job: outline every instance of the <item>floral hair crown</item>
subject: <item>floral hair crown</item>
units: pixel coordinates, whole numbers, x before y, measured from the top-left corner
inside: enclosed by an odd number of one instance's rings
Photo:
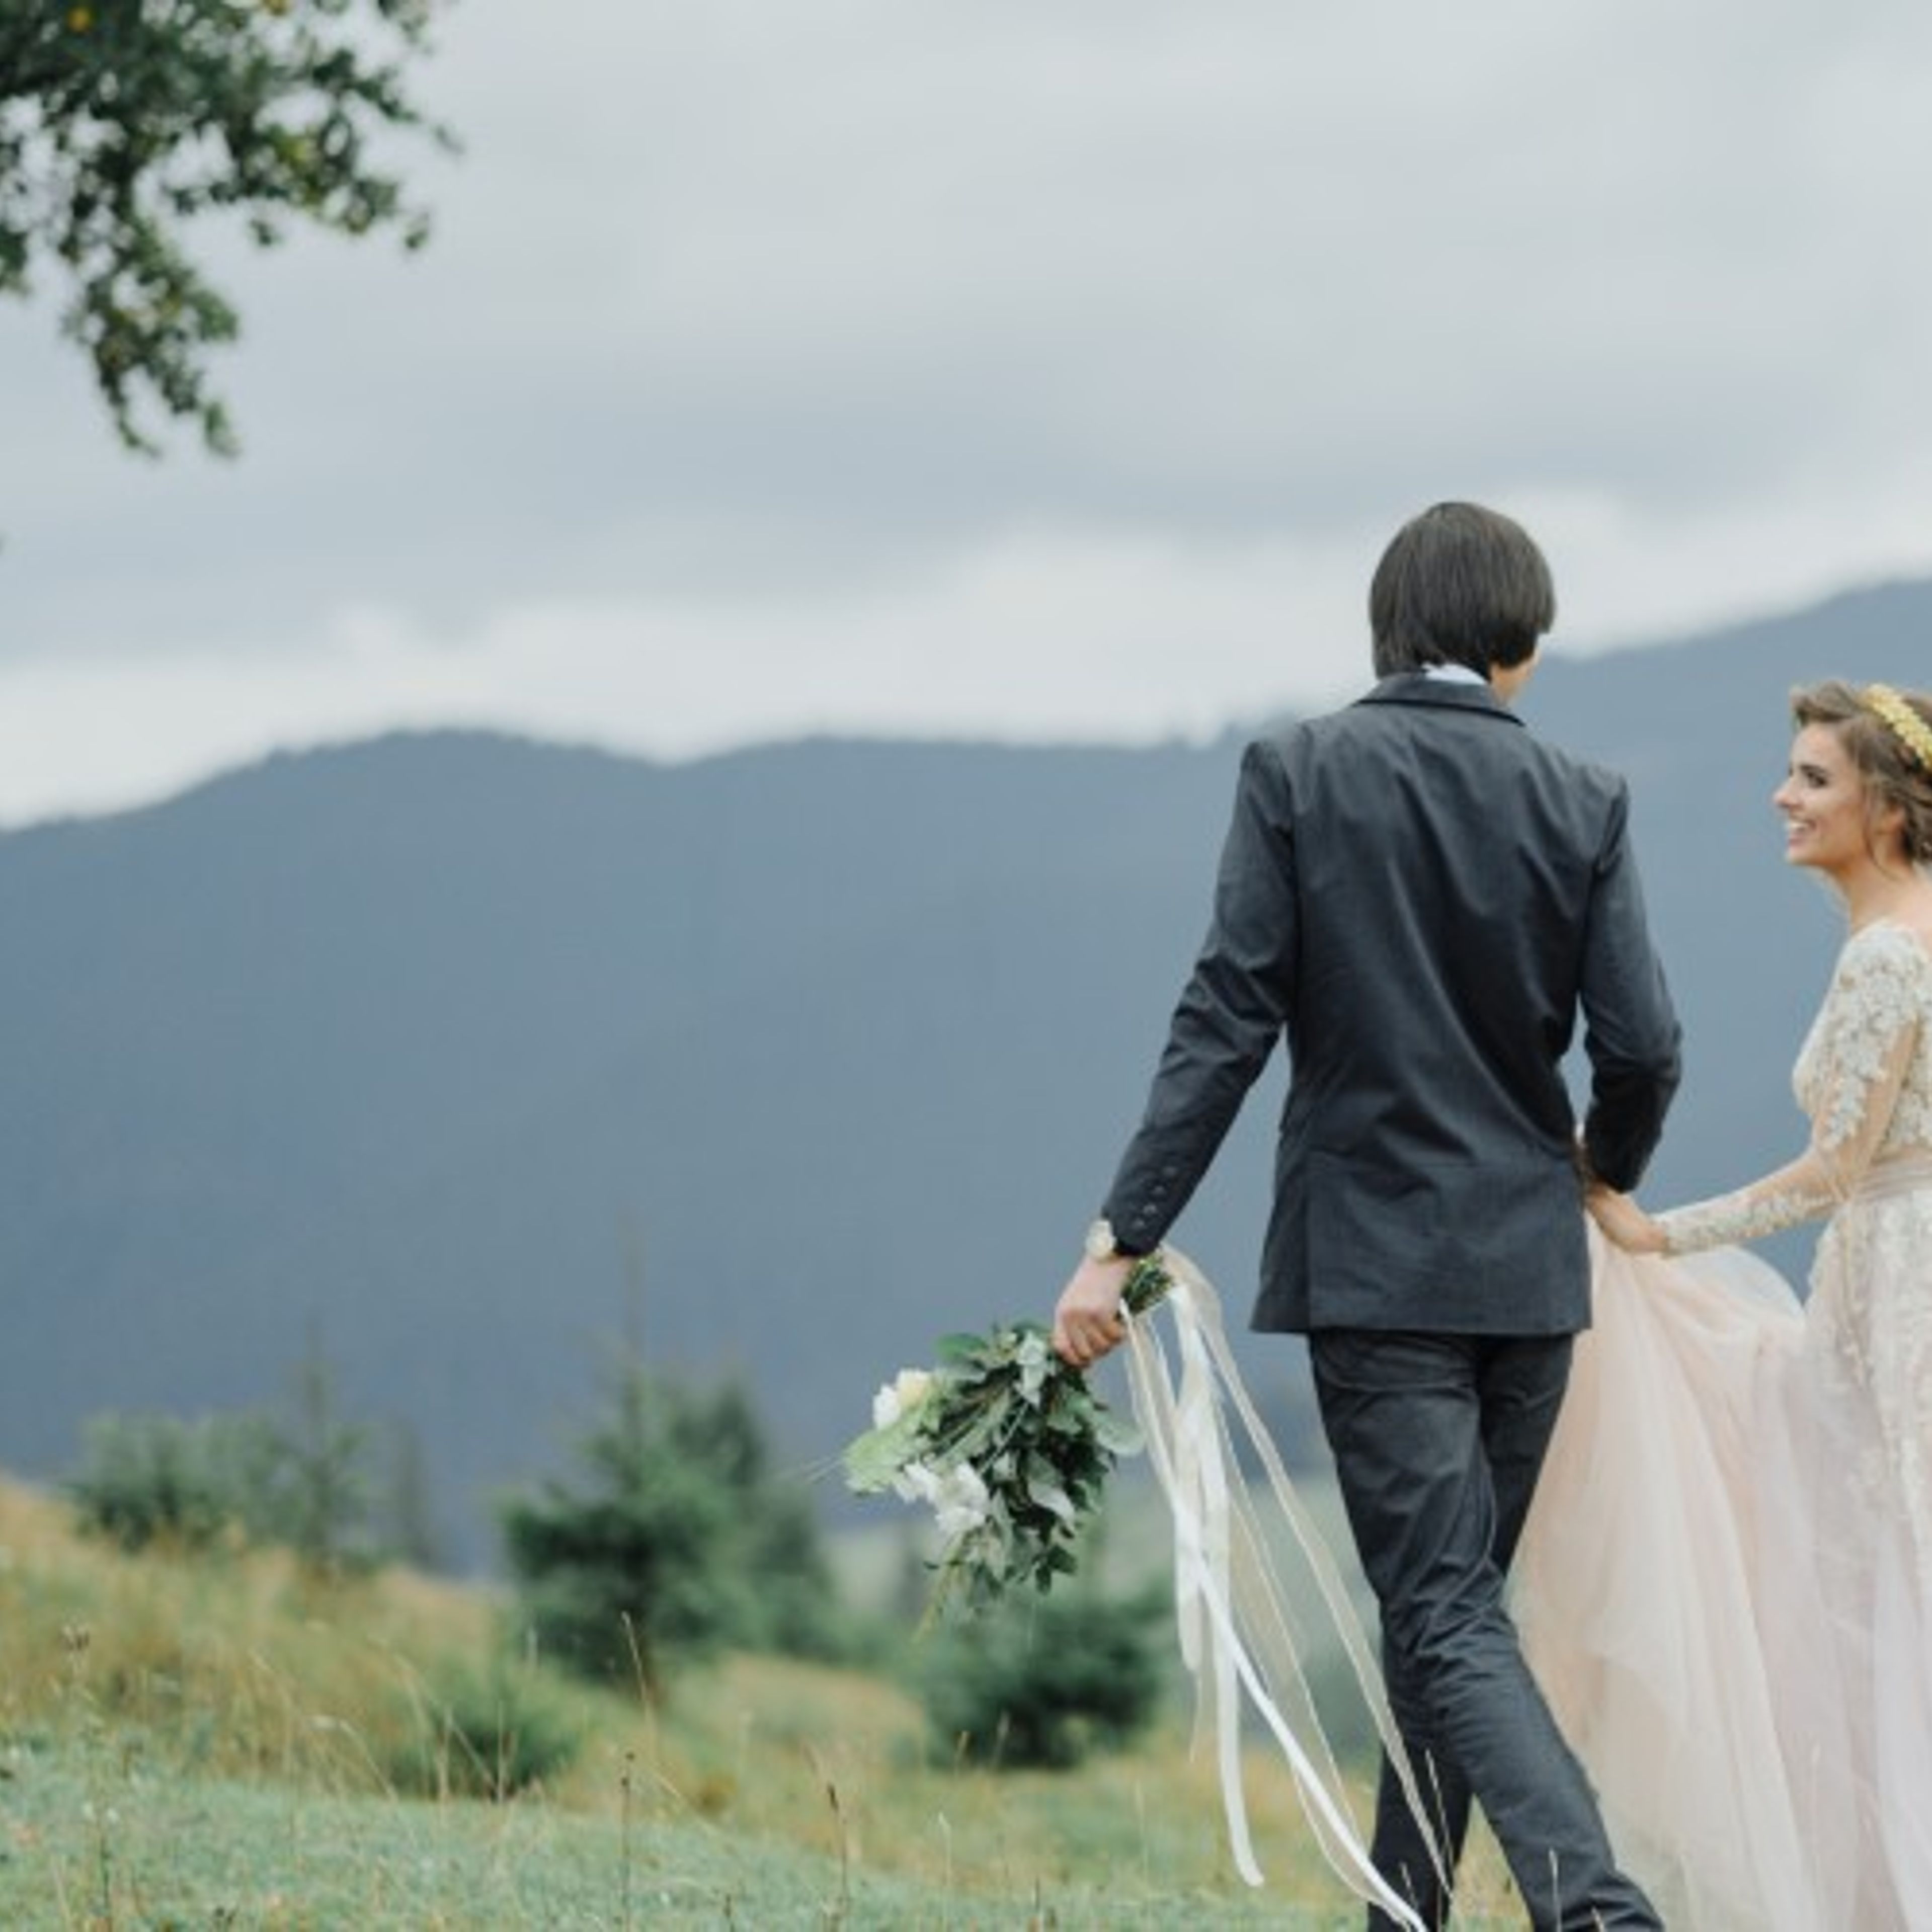
[[[1891,687],[1881,682],[1865,686],[1860,694],[1860,704],[1885,724],[1922,771],[1932,775],[1932,731],[1917,710]]]

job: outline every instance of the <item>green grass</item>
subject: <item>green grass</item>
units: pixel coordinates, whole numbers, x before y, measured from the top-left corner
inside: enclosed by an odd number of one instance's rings
[[[901,1924],[919,1922],[924,1888],[907,1880],[865,1878],[848,1886],[836,1862],[798,1847],[742,1845],[718,1827],[586,1816],[538,1802],[488,1805],[330,1796],[286,1785],[188,1781],[148,1768],[82,1771],[68,1761],[33,1760],[16,1767],[4,1799],[8,1839],[0,1870],[0,1921],[10,1926],[486,1927],[603,1928],[664,1924]]]
[[[0,1482],[0,1924],[11,1928],[825,1927],[1336,1928],[1359,1924],[1361,1912],[1318,1859],[1280,1766],[1257,1754],[1248,1781],[1257,1847],[1270,1882],[1252,1893],[1232,1872],[1212,1768],[1190,1756],[1180,1715],[1142,1748],[1066,1774],[1000,1774],[928,1762],[920,1708],[889,1677],[742,1657],[677,1676],[663,1708],[575,1684],[498,1650],[499,1606],[486,1594],[398,1572],[320,1587],[272,1553],[241,1552],[211,1561],[127,1557],[74,1537],[59,1504]],[[575,1754],[505,1802],[461,1798],[482,1765],[513,1759],[512,1739],[452,1742],[450,1684],[501,1711],[502,1725],[574,1738]],[[1470,1930],[1520,1922],[1492,1852],[1480,1852],[1468,1874]]]
[[[0,1922],[11,1927],[511,1928],[597,1928],[664,1925],[849,1928],[1108,1927],[1342,1928],[1360,1921],[1336,1886],[1323,1903],[1297,1904],[1273,1888],[1254,1894],[1222,1877],[1190,1881],[1152,1856],[1118,1866],[1070,1841],[1041,1870],[950,1827],[943,1810],[928,1821],[934,1857],[956,1868],[950,1880],[870,1870],[832,1851],[772,1841],[703,1820],[586,1815],[527,1800],[499,1806],[330,1796],[286,1785],[182,1779],[158,1767],[85,1768],[63,1756],[15,1755],[1,1803]],[[839,1823],[829,1812],[824,1836],[836,1838]]]

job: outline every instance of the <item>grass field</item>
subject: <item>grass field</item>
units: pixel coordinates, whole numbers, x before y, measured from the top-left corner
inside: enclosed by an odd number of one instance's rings
[[[74,1538],[56,1501],[0,1483],[0,1926],[56,1928],[1344,1927],[1361,1916],[1314,1852],[1283,1774],[1257,1757],[1250,1795],[1268,1887],[1251,1892],[1232,1872],[1212,1775],[1190,1756],[1178,1718],[1144,1748],[1067,1774],[997,1773],[928,1762],[918,1708],[887,1678],[742,1657],[679,1676],[661,1710],[497,1655],[499,1608],[485,1593],[396,1571],[320,1586],[271,1552],[194,1562],[128,1557]],[[503,1802],[461,1796],[536,1744],[565,1739],[569,1760]],[[1493,1852],[1480,1851],[1468,1880],[1469,1928],[1520,1924]]]

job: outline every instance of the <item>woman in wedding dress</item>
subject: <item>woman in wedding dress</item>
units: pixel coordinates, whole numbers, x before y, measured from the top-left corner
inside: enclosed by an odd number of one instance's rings
[[[1777,794],[1790,862],[1825,876],[1843,900],[1850,930],[1793,1075],[1810,1138],[1795,1161],[1734,1193],[1651,1216],[1628,1197],[1595,1191],[1595,1307],[1524,1543],[1519,1572],[1525,1642],[1557,1714],[1598,1786],[1614,1837],[1673,1927],[1702,1932],[1924,1932],[1932,1927],[1932,698],[1832,682],[1796,693],[1790,769]],[[1732,1244],[1826,1217],[1804,1305],[1772,1270]]]

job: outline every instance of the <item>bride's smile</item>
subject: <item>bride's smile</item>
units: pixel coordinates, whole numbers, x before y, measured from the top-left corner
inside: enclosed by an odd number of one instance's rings
[[[1874,812],[1862,775],[1835,728],[1823,724],[1803,728],[1793,741],[1787,775],[1773,796],[1773,802],[1785,818],[1786,857],[1792,862],[1816,868],[1840,881],[1882,858],[1874,843],[1888,844],[1898,836],[1898,814]]]

